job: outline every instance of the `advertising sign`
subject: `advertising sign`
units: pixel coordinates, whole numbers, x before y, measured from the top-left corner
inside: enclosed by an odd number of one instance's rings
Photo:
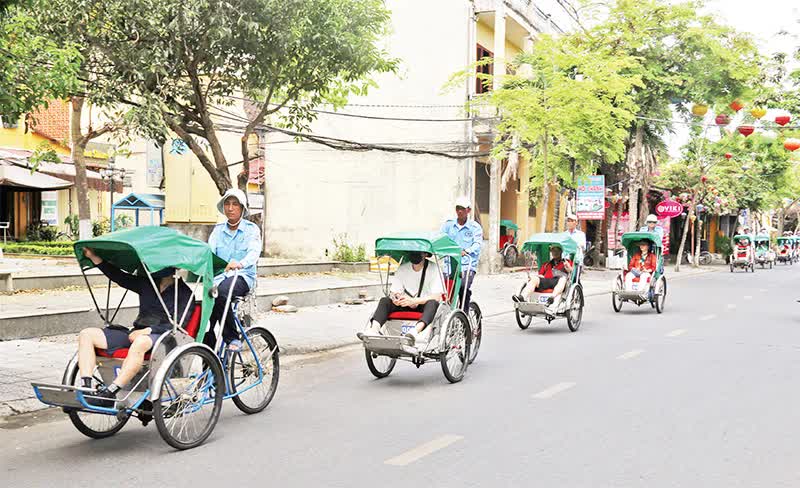
[[[605,216],[605,179],[604,175],[595,175],[591,176],[578,178],[576,199],[577,209],[577,216],[579,220],[603,220]]]
[[[682,204],[678,202],[671,200],[667,199],[658,203],[656,207],[656,213],[660,218],[664,218],[669,219],[678,216],[683,212],[684,208]]]
[[[163,178],[163,173],[162,152],[160,147],[152,141],[148,141],[146,148],[146,186],[160,188]]]
[[[49,225],[58,225],[59,221],[58,216],[58,202],[57,191],[45,191],[41,193],[41,215],[40,219],[42,223]]]

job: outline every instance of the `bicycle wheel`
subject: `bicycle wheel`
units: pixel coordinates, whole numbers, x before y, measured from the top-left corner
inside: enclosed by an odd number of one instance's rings
[[[621,311],[623,300],[618,294],[618,290],[619,291],[623,290],[622,277],[618,276],[612,289],[612,304],[613,310],[617,313]]]
[[[476,358],[482,341],[482,313],[478,304],[474,302],[470,302],[469,307],[469,316],[472,334],[472,338],[469,359],[469,364],[472,364]]]
[[[442,332],[445,336],[444,345],[443,349],[440,353],[440,361],[444,375],[449,382],[454,383],[461,381],[466,371],[469,361],[469,357],[470,345],[472,336],[470,332],[469,320],[462,310],[457,310],[450,318]]]
[[[234,404],[243,412],[249,414],[257,413],[263,410],[268,406],[275,394],[278,386],[280,368],[279,359],[279,350],[276,339],[266,328],[257,327],[246,330],[248,341],[244,341],[242,351],[230,354],[229,375],[231,393],[237,394],[231,398]]]
[[[367,364],[370,371],[376,378],[381,379],[390,375],[394,368],[397,362],[396,358],[391,358],[387,356],[379,355],[371,352],[365,349],[365,356]]]
[[[88,437],[95,439],[102,439],[112,436],[121,430],[130,418],[130,415],[117,416],[86,412],[82,411],[68,410],[67,412],[70,420],[77,430]],[[78,386],[80,382],[79,371],[76,364],[73,368],[69,367],[64,376],[66,380],[64,384]],[[98,383],[102,383],[101,377],[95,368],[94,377]]]
[[[658,314],[663,313],[664,309],[667,292],[667,283],[665,277],[661,276],[656,284],[655,297],[655,307]]]
[[[168,444],[177,449],[189,449],[197,446],[204,442],[212,432],[218,420],[225,391],[225,385],[222,367],[216,355],[209,349],[199,344],[192,344],[176,354],[169,355],[161,367],[166,373],[162,376],[157,372],[157,380],[153,387],[158,396],[154,402],[154,416],[160,435]]]
[[[584,304],[584,298],[581,285],[577,283],[570,294],[570,307],[567,311],[567,321],[570,332],[576,332],[579,328],[581,324]]]

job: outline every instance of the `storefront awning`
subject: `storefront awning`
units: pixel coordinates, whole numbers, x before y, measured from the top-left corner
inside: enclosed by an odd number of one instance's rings
[[[28,169],[12,165],[0,164],[0,186],[5,186],[29,190],[55,190],[68,188],[74,185],[72,182],[37,172],[32,173]]]

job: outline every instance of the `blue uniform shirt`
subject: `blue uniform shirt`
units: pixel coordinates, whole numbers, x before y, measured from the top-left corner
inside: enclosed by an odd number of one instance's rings
[[[483,239],[482,228],[476,221],[468,219],[463,226],[459,225],[456,218],[446,221],[441,228],[441,232],[447,235],[468,253],[462,257],[462,271],[477,271],[477,268]]]
[[[244,267],[238,272],[252,291],[257,275],[257,262],[261,252],[261,236],[259,227],[251,221],[242,219],[236,231],[230,231],[226,221],[215,226],[209,238],[209,245],[215,254],[226,261],[236,260]],[[230,271],[222,275],[217,276],[214,281],[215,286],[221,283],[225,278],[233,276],[234,271]]]
[[[663,234],[664,230],[661,226],[656,225],[653,232],[657,234],[658,235],[660,240],[663,242]],[[647,226],[646,226],[639,228],[639,232],[650,232]]]

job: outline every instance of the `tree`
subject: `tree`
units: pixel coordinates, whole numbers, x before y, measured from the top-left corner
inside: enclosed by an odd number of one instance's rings
[[[760,58],[751,38],[719,23],[712,16],[699,14],[700,2],[673,3],[662,0],[617,0],[606,14],[606,18],[588,32],[588,41],[598,48],[610,46],[611,54],[626,55],[638,60],[629,72],[641,79],[641,84],[633,88],[633,96],[638,109],[637,120],[629,125],[626,146],[626,162],[630,179],[629,194],[630,228],[634,230],[641,224],[638,210],[639,190],[648,188],[650,179],[658,162],[664,155],[662,137],[671,128],[668,124],[674,109],[680,115],[687,116],[690,103],[715,103],[724,106],[747,91],[751,83],[759,74]]]
[[[212,178],[220,194],[233,186],[229,173],[229,164],[219,137],[221,129],[241,132],[241,150],[244,177],[239,179],[239,186],[246,188],[250,157],[249,138],[271,116],[280,127],[305,129],[315,116],[314,107],[324,102],[342,105],[350,93],[364,94],[373,83],[369,75],[393,70],[396,64],[378,44],[388,27],[389,15],[381,0],[203,0],[189,3],[177,0],[110,0],[97,3],[98,13],[107,19],[103,28],[92,32],[90,41],[100,47],[102,58],[112,69],[104,73],[116,84],[126,86],[136,106],[134,113],[142,127],[160,127],[155,136],[163,141],[171,130],[185,142]],[[225,109],[237,102],[236,96],[254,103],[255,107],[246,118]]]
[[[545,230],[550,185],[559,180],[573,184],[573,175],[593,174],[601,161],[619,161],[624,154],[624,139],[636,109],[631,92],[639,83],[638,77],[623,74],[635,63],[632,58],[625,56],[612,56],[609,50],[601,48],[592,49],[578,35],[555,38],[543,36],[535,43],[532,52],[520,54],[513,63],[512,74],[503,76],[503,86],[478,97],[476,104],[489,104],[497,107],[501,115],[492,156],[501,160],[514,151],[531,165],[531,185],[543,188],[541,231]]]

